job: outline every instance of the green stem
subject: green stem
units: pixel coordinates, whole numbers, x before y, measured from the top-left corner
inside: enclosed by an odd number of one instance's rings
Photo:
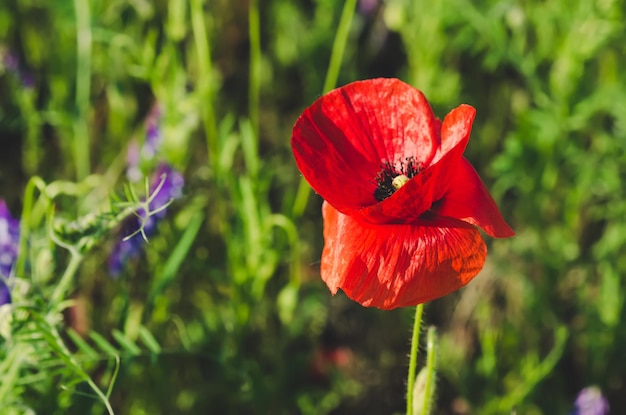
[[[251,0],[249,8],[249,27],[250,49],[250,61],[249,84],[248,98],[249,102],[249,115],[255,139],[259,138],[259,103],[261,76],[261,55],[260,32],[260,20],[259,15],[258,0]]]
[[[270,227],[275,227],[283,229],[290,244],[292,257],[291,262],[290,283],[294,284],[294,286],[299,287],[302,280],[300,268],[300,240],[298,234],[298,230],[294,223],[287,216],[280,214],[273,214],[265,218],[265,225],[268,232]]]
[[[416,375],[416,371],[418,352],[419,341],[421,326],[424,305],[423,303],[418,305],[417,304],[412,337],[407,384],[407,398],[406,415],[413,415],[413,392]]]
[[[37,111],[35,101],[34,92],[32,88],[23,88],[20,94],[18,95],[21,114],[26,118],[26,139],[23,148],[23,166],[28,176],[32,176],[36,173],[40,157],[39,130],[40,132],[41,119]]]
[[[427,335],[427,346],[426,379],[424,391],[424,397],[422,410],[420,415],[426,415],[431,414],[434,391],[434,384],[436,373],[437,345],[436,328],[431,326],[428,330]]]
[[[106,408],[109,415],[115,415],[107,396],[100,389],[77,361],[73,354],[67,348],[56,327],[52,326],[45,318],[40,317],[39,326],[44,333],[44,337],[48,339],[48,343],[51,347],[66,364],[75,370],[75,371],[91,388],[98,397],[99,397]]]
[[[66,243],[56,236],[53,228],[54,206],[50,206],[48,209],[47,218],[47,229],[50,239],[56,244],[68,250],[71,254],[69,262],[61,278],[57,284],[49,300],[52,310],[61,304],[72,282],[80,264],[83,258],[83,255],[79,253],[76,247]]]
[[[211,82],[215,81],[212,75],[212,66],[210,46],[208,39],[208,34],[205,24],[205,13],[203,9],[203,0],[191,0],[191,21],[195,44],[199,70],[198,79],[198,87],[203,104],[201,114],[205,131],[206,143],[209,160],[218,160],[218,136],[215,115],[213,97],[214,88]]]
[[[16,275],[22,278],[26,278],[25,273],[26,256],[28,240],[33,222],[33,217],[32,213],[35,196],[34,194],[35,190],[43,192],[46,187],[45,183],[39,176],[33,176],[27,183],[24,193],[24,199],[22,213],[20,223],[20,234],[18,256],[16,263]]]
[[[20,369],[24,361],[27,360],[28,350],[25,353],[25,348],[15,347],[10,347],[7,352],[8,352],[0,363],[0,373],[2,373],[2,381],[0,384],[0,402],[7,402],[11,398],[7,397],[15,390],[17,384],[21,378],[20,375]]]
[[[292,217],[295,219],[299,218],[303,213],[306,208],[311,189],[309,185],[303,177],[301,177],[296,194],[292,208]]]
[[[73,124],[74,134],[74,155],[76,166],[77,179],[81,180],[89,174],[90,170],[90,146],[89,133],[87,123],[87,118],[90,99],[91,52],[92,46],[92,34],[90,26],[90,15],[89,0],[74,0],[74,4],[76,20],[77,54],[76,87],[76,94],[75,98],[76,112]]]
[[[71,250],[71,257],[70,261],[54,291],[50,298],[50,304],[54,307],[61,303],[65,295],[68,291],[80,264],[83,258],[84,257],[75,250]]]
[[[356,0],[347,0],[344,5],[336,35],[334,41],[329,66],[324,84],[323,93],[326,93],[335,88],[337,81],[340,68],[342,61],[352,19],[354,15],[356,4]]]

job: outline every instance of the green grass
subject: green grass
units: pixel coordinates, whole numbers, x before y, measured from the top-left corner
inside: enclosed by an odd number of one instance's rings
[[[489,258],[484,270],[467,288],[425,306],[425,324],[437,326],[438,342],[435,414],[566,414],[580,389],[596,383],[609,399],[613,413],[624,413],[626,314],[622,293],[626,285],[626,192],[626,98],[624,2],[462,0],[426,1],[388,0],[370,14],[362,13],[363,2],[217,1],[11,1],[0,4],[0,195],[23,224],[11,319],[0,320],[0,405],[7,414],[101,414],[242,413],[275,414],[403,413],[412,310],[383,311],[363,308],[339,294],[332,298],[318,275],[322,243],[321,201],[300,177],[290,151],[291,127],[302,110],[325,91],[354,80],[382,76],[400,77],[424,92],[440,117],[462,102],[477,107],[477,117],[466,155],[481,175],[517,236],[509,240],[489,240]],[[173,203],[139,258],[129,261],[119,278],[110,278],[106,261],[121,232],[121,223],[147,194],[141,181],[126,192],[126,156],[131,141],[146,142],[145,118],[156,102],[161,109],[161,143],[157,156],[185,174],[184,196]],[[328,350],[348,356],[345,366],[331,363]],[[155,166],[154,159],[139,166],[147,177]],[[9,54],[19,61],[19,71],[5,64]]]

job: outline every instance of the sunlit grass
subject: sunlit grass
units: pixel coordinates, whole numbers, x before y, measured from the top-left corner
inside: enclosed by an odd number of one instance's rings
[[[430,3],[404,0],[294,3],[290,1],[213,2],[65,1],[53,3],[20,1],[0,4],[0,194],[21,222],[20,251],[11,281],[13,306],[0,309],[0,407],[7,413],[275,413],[402,413],[405,409],[405,375],[413,310],[381,311],[359,307],[340,294],[332,298],[318,276],[322,231],[319,199],[300,177],[290,153],[291,128],[300,112],[322,93],[352,80],[382,76],[399,77],[425,92],[439,114],[465,102],[478,108],[471,145],[466,155],[480,173],[518,236],[510,240],[491,241],[486,268],[466,289],[425,306],[425,324],[438,327],[437,384],[434,413],[569,413],[578,390],[596,383],[608,397],[614,414],[626,411],[622,390],[626,373],[623,287],[625,271],[626,100],[623,2],[524,2],[448,0]],[[131,180],[126,173],[132,139],[141,147],[150,139],[146,118],[156,103],[162,111],[158,132],[162,138],[154,156],[141,155],[137,169],[146,180],[162,162],[185,174],[183,196],[172,201],[137,256],[127,261],[122,274],[113,279],[107,263],[113,248],[124,235],[123,223],[151,200],[143,180],[124,193]],[[421,352],[417,370],[426,363]]]

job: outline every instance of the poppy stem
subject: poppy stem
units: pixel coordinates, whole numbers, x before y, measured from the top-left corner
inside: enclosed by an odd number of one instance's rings
[[[426,415],[430,414],[433,406],[433,398],[436,386],[435,382],[437,359],[437,336],[435,327],[428,327],[427,336],[427,355],[425,377],[424,383],[425,382],[422,405],[421,415]]]
[[[407,398],[406,415],[413,415],[413,392],[416,376],[417,359],[418,353],[419,339],[424,305],[423,303],[416,306],[416,312],[414,322],[412,338],[407,383]]]

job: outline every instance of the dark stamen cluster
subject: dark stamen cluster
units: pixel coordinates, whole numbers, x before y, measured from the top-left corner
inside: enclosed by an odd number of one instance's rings
[[[415,161],[414,157],[408,157],[404,160],[398,160],[399,168],[387,161],[381,164],[381,170],[377,175],[375,179],[377,187],[373,194],[377,201],[381,201],[391,196],[397,189],[393,186],[393,179],[401,175],[406,175],[409,179],[417,175],[421,171],[418,165]]]

